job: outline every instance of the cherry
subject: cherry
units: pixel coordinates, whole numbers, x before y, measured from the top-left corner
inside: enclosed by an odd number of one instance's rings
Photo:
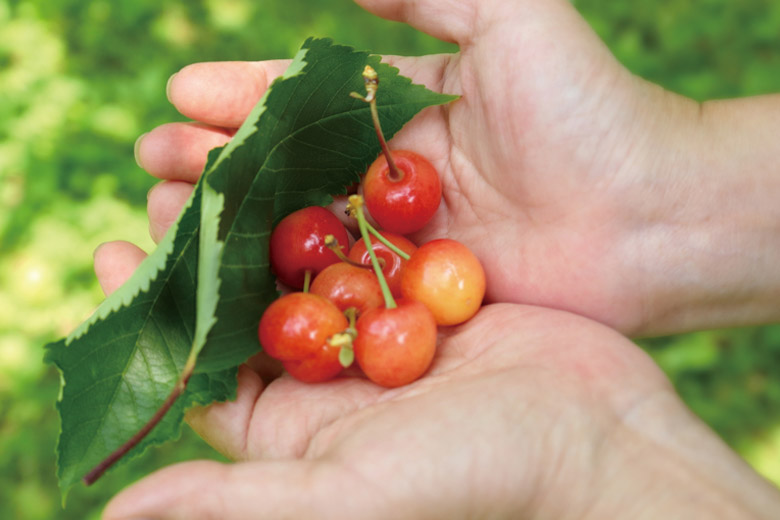
[[[290,373],[298,379],[307,382],[320,382],[330,379],[339,373],[342,367],[339,358],[341,347],[328,342],[332,337],[346,330],[349,326],[347,319],[335,305],[324,297],[315,294],[295,292],[285,295],[272,302],[265,311],[258,326],[258,338],[265,351],[273,358],[281,360]]]
[[[357,336],[354,342],[355,357],[360,367],[369,379],[375,383],[387,387],[398,387],[412,382],[420,377],[427,371],[435,354],[437,330],[433,316],[423,303],[412,300],[401,300],[396,301],[396,307],[372,309],[358,318],[356,326]]]
[[[405,237],[397,234],[385,231],[380,231],[381,236],[392,243],[396,247],[406,254],[406,258],[403,258],[382,242],[372,240],[372,247],[382,266],[382,270],[391,292],[394,297],[401,297],[400,283],[402,270],[409,256],[416,251],[417,246]],[[349,251],[348,258],[359,263],[370,265],[371,259],[364,241],[361,237]]]
[[[339,349],[335,348],[330,350],[337,352],[335,363],[331,353],[327,355],[309,357],[299,361],[294,360],[282,361],[282,365],[287,372],[293,377],[298,380],[305,383],[319,383],[331,380],[337,376],[343,368],[339,361],[338,355]]]
[[[395,301],[387,284],[371,239],[363,208],[363,198],[357,194],[349,197],[351,209],[357,219],[362,239],[366,244],[371,263],[382,290],[385,306],[370,310],[358,318],[355,327],[356,334],[353,342],[354,354],[358,364],[369,379],[382,386],[395,387],[410,383],[420,377],[428,368],[435,354],[437,329],[435,320],[431,312],[422,303],[412,300],[403,300]]]
[[[420,230],[432,217],[440,204],[442,189],[438,173],[431,163],[422,156],[414,152],[405,150],[390,151],[381,128],[376,103],[376,96],[379,84],[378,76],[372,67],[366,66],[363,73],[367,94],[363,96],[357,93],[351,93],[352,97],[360,99],[369,104],[373,124],[383,153],[370,166],[363,181],[363,194],[368,211],[380,227],[386,230],[401,234],[408,234]]]
[[[469,319],[478,311],[484,296],[486,283],[484,269],[475,255],[464,245],[452,239],[437,239],[420,246],[406,264],[402,273],[401,288],[403,297],[420,301],[430,309],[438,325],[456,325]]]
[[[351,307],[356,308],[360,316],[370,309],[380,307],[384,302],[381,288],[375,274],[369,269],[359,267],[343,262],[329,265],[317,275],[311,284],[310,293],[325,297],[335,304],[342,312]]]
[[[395,150],[390,153],[397,168],[396,175],[389,166],[385,155],[379,156],[369,168],[363,182],[363,192],[369,213],[382,229],[401,234],[408,234],[418,231],[428,223],[435,213],[440,203],[442,190],[438,174],[432,164],[426,159],[413,151]]]
[[[348,235],[345,227],[335,215],[324,208],[317,206],[310,206],[292,213],[280,221],[273,231],[270,238],[270,260],[271,268],[281,282],[295,289],[302,289],[306,283],[307,276],[314,276],[326,267],[340,260],[325,244],[325,236],[332,235],[342,244],[348,244]]]

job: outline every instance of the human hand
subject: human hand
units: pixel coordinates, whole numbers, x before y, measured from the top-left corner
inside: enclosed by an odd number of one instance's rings
[[[628,292],[616,282],[618,255],[609,252],[617,239],[615,226],[604,229],[618,209],[613,207],[623,194],[596,195],[591,186],[603,176],[600,167],[617,176],[615,161],[624,159],[623,153],[597,133],[614,132],[613,139],[629,132],[615,131],[615,126],[632,124],[635,110],[603,109],[608,97],[621,92],[620,105],[632,102],[634,83],[567,3],[547,2],[544,7],[525,6],[532,12],[523,12],[516,3],[475,2],[469,7],[427,1],[404,9],[397,3],[375,1],[362,4],[384,16],[400,19],[461,46],[460,54],[410,59],[389,58],[406,75],[438,91],[461,94],[463,98],[448,108],[427,110],[392,142],[398,148],[423,148],[442,174],[445,201],[435,219],[417,239],[449,236],[468,244],[482,260],[488,276],[488,300],[542,304],[577,311],[623,329],[636,329],[642,311],[638,291]],[[149,205],[152,234],[158,240],[176,216],[191,187],[203,167],[207,150],[228,140],[273,78],[284,72],[287,62],[198,64],[181,70],[169,83],[169,98],[182,113],[200,123],[171,124],[156,129],[139,141],[138,162],[153,174],[171,181],[158,187],[151,195]],[[525,16],[534,20],[534,32],[525,31]],[[509,45],[506,40],[525,33],[524,41]],[[558,46],[546,49],[553,34]]]
[[[768,264],[778,246],[773,220],[746,213],[745,208],[774,208],[776,185],[762,194],[736,187],[734,182],[756,183],[744,174],[720,181],[713,168],[715,158],[702,152],[703,145],[728,148],[714,143],[717,117],[706,126],[699,105],[636,78],[619,65],[568,1],[397,2],[362,0],[360,4],[380,15],[405,22],[442,39],[457,42],[461,51],[455,55],[388,59],[405,74],[433,89],[463,96],[449,107],[426,110],[393,140],[393,147],[424,149],[441,173],[445,200],[433,222],[416,239],[448,236],[464,242],[482,259],[488,278],[487,301],[529,303],[572,311],[600,321],[630,335],[650,335],[717,326],[766,322],[780,315],[775,293],[780,284],[780,274]],[[169,82],[169,99],[184,114],[197,122],[163,125],[139,140],[137,156],[142,167],[166,181],[150,194],[149,211],[153,237],[159,239],[176,216],[204,165],[207,149],[226,143],[270,82],[286,68],[285,60],[259,63],[206,63],[186,67]],[[138,253],[124,244],[102,250],[96,259],[97,268],[137,260]]]
[[[527,512],[527,516],[658,517],[664,504],[681,516],[690,502],[676,502],[679,492],[740,518],[744,502],[761,509],[772,504],[774,490],[748,469],[680,405],[656,369],[633,345],[601,326],[561,312],[513,306],[491,306],[447,338],[430,376],[404,389],[386,392],[355,378],[309,388],[283,377],[267,385],[247,367],[242,367],[239,401],[210,407],[189,418],[198,431],[229,456],[257,461],[228,466],[195,462],[161,471],[117,498],[106,511],[108,518],[130,513],[187,518],[189,501],[201,515],[261,517],[264,511],[295,516],[332,507],[343,516],[443,516],[482,511],[499,516]],[[484,260],[492,301],[529,302],[578,312],[631,334],[669,332],[720,323],[767,319],[729,291],[746,267],[732,260],[747,248],[738,238],[723,252],[722,228],[700,229],[721,217],[711,210],[718,191],[733,195],[729,182],[707,187],[691,163],[707,144],[724,139],[710,130],[718,108],[704,118],[699,106],[632,77],[617,64],[567,1],[457,2],[361,0],[366,8],[461,45],[458,55],[391,60],[405,74],[436,90],[462,95],[450,108],[427,110],[394,139],[395,147],[424,147],[442,173],[446,199],[434,223],[418,239],[447,235],[465,242]],[[286,62],[199,64],[182,70],[171,82],[168,96],[182,113],[200,123],[164,125],[139,142],[139,164],[166,181],[149,194],[152,235],[158,238],[175,218],[203,166],[206,150],[225,143],[271,80],[285,69]],[[126,244],[111,244],[98,251],[95,268],[109,292],[140,259],[141,253]],[[708,305],[723,276],[709,276],[713,263],[700,260],[716,249],[716,263],[732,268],[719,297],[734,304],[713,315]],[[720,164],[713,155],[703,155],[707,167]],[[743,293],[756,300],[752,284]]]
[[[206,440],[238,463],[189,462],[162,469],[119,494],[106,508],[103,519],[282,518],[696,518],[769,518],[779,505],[777,491],[755,474],[681,404],[662,373],[638,347],[603,325],[564,312],[502,303],[484,308],[471,322],[446,332],[429,375],[405,387],[387,390],[355,376],[309,386],[288,376],[265,381],[247,366],[241,367],[237,400],[195,410],[188,421]]]

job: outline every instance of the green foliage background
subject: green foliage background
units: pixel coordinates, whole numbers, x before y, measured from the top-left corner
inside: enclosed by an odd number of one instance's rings
[[[146,234],[145,195],[154,182],[134,164],[132,148],[136,137],[156,125],[181,118],[167,103],[163,89],[169,76],[187,63],[209,60],[254,60],[292,56],[306,36],[330,36],[339,42],[384,53],[421,54],[456,50],[399,24],[375,19],[347,0],[238,0],[30,1],[0,0],[0,519],[95,519],[108,498],[126,485],[157,468],[183,459],[220,457],[187,429],[182,439],[109,474],[94,487],[73,489],[66,511],[61,509],[54,471],[54,453],[58,424],[53,404],[59,391],[57,371],[42,364],[43,344],[70,332],[103,299],[91,270],[91,252],[103,241],[125,238],[151,251],[153,245]],[[574,2],[623,63],[638,74],[688,96],[703,99],[780,92],[780,3],[764,0],[682,2],[678,0],[653,0],[645,3],[580,1]],[[672,377],[687,403],[762,473],[780,484],[780,325],[737,330],[710,331],[641,342]]]

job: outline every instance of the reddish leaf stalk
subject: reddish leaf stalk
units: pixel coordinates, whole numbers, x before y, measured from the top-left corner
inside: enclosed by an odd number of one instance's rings
[[[102,461],[83,477],[83,482],[88,486],[97,481],[105,472],[145,438],[150,432],[163,418],[184,391],[194,369],[194,363],[188,363],[176,384],[164,403],[141,429],[123,444]]]

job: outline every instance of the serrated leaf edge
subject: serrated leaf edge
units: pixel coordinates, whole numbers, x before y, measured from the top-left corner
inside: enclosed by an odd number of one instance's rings
[[[82,337],[89,331],[90,327],[99,321],[106,319],[109,315],[123,307],[127,306],[140,294],[149,290],[151,284],[165,268],[170,256],[174,249],[174,244],[179,225],[187,210],[192,206],[195,194],[193,191],[176,221],[169,229],[152,254],[146,257],[126,282],[104,300],[90,317],[79,325],[65,340],[65,346]]]
[[[210,175],[216,170],[220,163],[231,155],[232,151],[245,143],[246,139],[257,131],[257,124],[265,111],[268,97],[277,79],[269,87],[229,142],[224,147],[210,169],[204,175],[201,204],[201,217],[199,233],[199,242],[203,247],[199,247],[198,275],[198,284],[196,298],[196,325],[191,356],[197,356],[206,344],[209,333],[217,321],[216,313],[219,300],[219,289],[221,284],[219,273],[225,243],[219,240],[219,230],[224,203],[224,194],[216,191],[208,182]],[[290,78],[302,73],[306,65],[305,58],[309,49],[301,48],[281,77],[281,80]]]

